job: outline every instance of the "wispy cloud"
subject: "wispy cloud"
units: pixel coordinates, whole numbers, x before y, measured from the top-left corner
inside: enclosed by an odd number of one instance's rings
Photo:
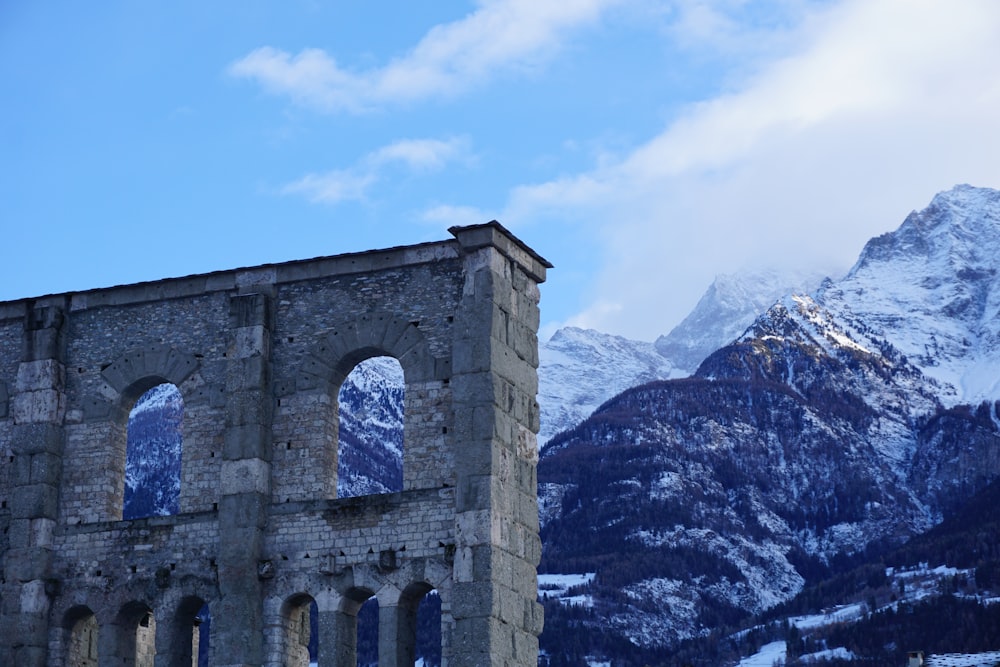
[[[352,167],[320,173],[311,173],[281,188],[281,193],[304,196],[311,202],[333,204],[343,201],[364,199],[370,187],[378,182],[384,170],[394,164],[399,164],[411,170],[424,172],[442,169],[450,162],[459,161],[469,162],[473,159],[467,138],[451,138],[445,139],[405,139],[379,148],[367,154]]]
[[[350,71],[342,67],[322,49],[304,49],[296,55],[268,46],[258,48],[229,66],[228,71],[232,76],[254,80],[270,93],[288,96],[299,104],[330,112],[358,112],[391,104],[416,101],[436,96],[454,95],[487,80],[499,71],[533,66],[558,49],[572,30],[595,22],[604,10],[621,0],[561,0],[557,2],[540,2],[536,0],[485,0],[478,9],[461,20],[433,27],[411,51],[381,67],[365,71]]]
[[[869,237],[895,227],[909,210],[925,205],[933,193],[961,182],[1000,187],[1000,81],[995,68],[1000,59],[1000,4],[984,0],[948,4],[902,0],[846,0],[803,15],[787,43],[802,46],[762,65],[730,92],[690,107],[656,136],[616,162],[573,176],[513,189],[500,220],[513,227],[554,219],[583,227],[602,245],[601,267],[590,303],[571,321],[575,324],[650,339],[664,332],[688,311],[715,274],[753,265],[848,267]]]

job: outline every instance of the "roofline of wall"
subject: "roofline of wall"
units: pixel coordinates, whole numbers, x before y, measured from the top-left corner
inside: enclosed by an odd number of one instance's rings
[[[496,221],[489,223],[449,228],[456,239],[401,246],[222,270],[199,274],[24,298],[0,302],[0,320],[24,318],[26,307],[61,306],[73,311],[91,308],[187,297],[213,292],[235,290],[252,292],[254,285],[273,285],[311,279],[390,269],[427,263],[458,257],[461,251],[466,252],[490,245],[497,247],[504,255],[519,263],[538,282],[545,281],[545,270],[553,266]]]
[[[494,219],[488,223],[464,226],[452,226],[448,231],[453,234],[466,251],[470,251],[489,246],[496,247],[503,255],[516,262],[538,283],[544,282],[546,278],[546,270],[554,266]]]

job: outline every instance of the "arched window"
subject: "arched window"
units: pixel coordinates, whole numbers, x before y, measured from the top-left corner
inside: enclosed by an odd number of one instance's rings
[[[183,400],[176,386],[167,382],[153,387],[141,395],[128,416],[124,498],[122,517],[127,520],[151,516],[173,515],[179,512],[182,443],[181,426],[183,419]]]
[[[156,652],[155,638],[156,632],[156,623],[152,610],[143,602],[131,602],[122,607],[113,627],[117,629],[109,662],[118,662],[139,667],[154,667]]]
[[[373,595],[362,605],[357,614],[357,636],[356,651],[358,667],[377,667],[378,661],[379,615],[379,606],[377,598]]]
[[[165,661],[170,664],[198,667],[207,667],[210,647],[209,640],[211,619],[208,606],[200,597],[188,596],[183,598],[177,608],[171,628],[170,647],[171,653]]]
[[[314,599],[306,594],[298,594],[288,599],[282,607],[283,629],[283,638],[282,664],[286,667],[307,667],[318,660],[318,608]]]
[[[381,356],[367,359],[356,366],[342,383],[338,397],[339,411],[338,497],[350,497],[402,491],[404,392],[403,370],[398,361],[391,357]]]
[[[442,660],[442,644],[441,625],[442,621],[441,608],[441,598],[436,590],[431,590],[420,599],[417,610],[416,637],[416,658],[423,667],[440,667]]]
[[[98,626],[96,618],[91,610],[85,607],[75,607],[68,612],[64,626],[68,631],[68,641],[66,647],[66,667],[98,667]]]

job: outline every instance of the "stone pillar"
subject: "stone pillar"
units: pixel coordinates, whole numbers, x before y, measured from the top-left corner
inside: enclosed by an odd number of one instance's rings
[[[136,628],[130,619],[126,620],[120,616],[109,622],[105,623],[100,626],[98,634],[98,667],[134,667],[136,663]]]
[[[452,229],[464,253],[464,290],[455,321],[452,381],[456,419],[456,549],[451,613],[455,621],[452,650],[455,664],[466,666],[505,665],[536,666],[543,611],[537,600],[537,564],[540,558],[535,470],[537,461],[537,343],[539,287],[550,265],[496,223]]]
[[[65,435],[63,423],[66,406],[65,387],[65,317],[63,308],[56,306],[36,307],[29,303],[25,321],[22,356],[11,401],[11,416],[14,423],[11,446],[13,455],[9,547],[4,559],[3,609],[0,621],[1,644],[9,651],[10,664],[26,667],[42,667],[46,664],[50,597],[59,588],[51,578],[53,535],[57,516],[59,488]]]
[[[155,667],[176,667],[180,665],[187,667],[193,665],[193,656],[197,654],[198,646],[198,627],[193,623],[193,615],[169,612],[161,615],[161,619],[156,621],[155,645]]]
[[[379,667],[413,667],[415,660],[416,624],[417,620],[415,607],[404,604],[380,605],[378,627]]]
[[[264,531],[271,494],[271,431],[273,404],[271,385],[271,365],[272,297],[260,292],[234,295],[229,303],[233,338],[227,352],[226,411],[226,428],[222,462],[219,514],[219,548],[218,575],[220,600],[212,609],[211,661],[214,667],[256,667],[263,663],[263,593],[258,570],[263,550]]]
[[[340,610],[328,611],[320,610],[318,624],[318,667],[342,667],[346,665],[353,667],[357,664],[357,616]]]

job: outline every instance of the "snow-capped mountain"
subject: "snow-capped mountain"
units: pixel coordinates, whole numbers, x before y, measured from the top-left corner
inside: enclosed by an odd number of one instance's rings
[[[667,334],[658,338],[654,344],[657,351],[672,362],[674,367],[686,375],[693,374],[704,359],[713,352],[736,339],[764,312],[783,296],[794,293],[803,294],[810,293],[820,285],[824,275],[812,272],[782,272],[770,270],[756,270],[717,276],[690,314]]]
[[[575,631],[593,645],[669,646],[744,614],[758,612],[794,595],[804,583],[854,559],[923,532],[1000,475],[1000,432],[995,394],[986,383],[975,384],[976,367],[997,368],[996,270],[1000,233],[996,205],[998,193],[963,186],[938,196],[927,210],[911,215],[898,231],[870,242],[854,269],[842,281],[826,281],[814,296],[788,295],[766,311],[737,340],[707,357],[693,378],[658,382],[630,389],[602,405],[588,420],[551,439],[539,462],[539,488],[543,527],[543,571],[557,573],[595,572],[592,582],[574,592],[593,605],[583,620],[556,604],[547,605],[547,625],[554,633]],[[991,401],[967,406],[957,402],[970,397]]]
[[[844,279],[823,284],[815,299],[847,326],[866,327],[888,340],[926,374],[941,383],[940,399],[949,405],[1000,398],[1000,191],[961,185],[935,196],[927,209],[911,213],[897,230],[869,240],[855,266]]]
[[[539,346],[539,401],[541,413],[540,445],[544,446],[554,435],[581,422],[602,404],[625,389],[656,380],[689,377],[709,354],[733,341],[758,317],[785,294],[809,292],[819,286],[823,276],[816,273],[795,273],[758,270],[717,276],[691,313],[666,336],[661,336],[653,343],[633,340],[588,329],[569,327],[561,328]]]
[[[541,447],[556,433],[578,424],[608,399],[628,388],[656,380],[684,376],[688,374],[675,368],[669,360],[657,352],[653,344],[602,333],[594,330],[566,327],[555,332],[550,339],[539,346],[539,398],[541,427],[537,438]]]
[[[402,490],[403,412],[404,385],[402,369],[398,361],[389,357],[375,357],[358,364],[345,380],[339,392],[340,420],[340,457],[338,463],[338,496],[346,497]]]
[[[172,384],[161,384],[150,389],[141,396],[129,416],[127,431],[126,467],[123,510],[123,518],[130,519],[151,516],[177,514],[179,507],[182,442],[180,428],[183,416],[183,405],[179,390]]]

